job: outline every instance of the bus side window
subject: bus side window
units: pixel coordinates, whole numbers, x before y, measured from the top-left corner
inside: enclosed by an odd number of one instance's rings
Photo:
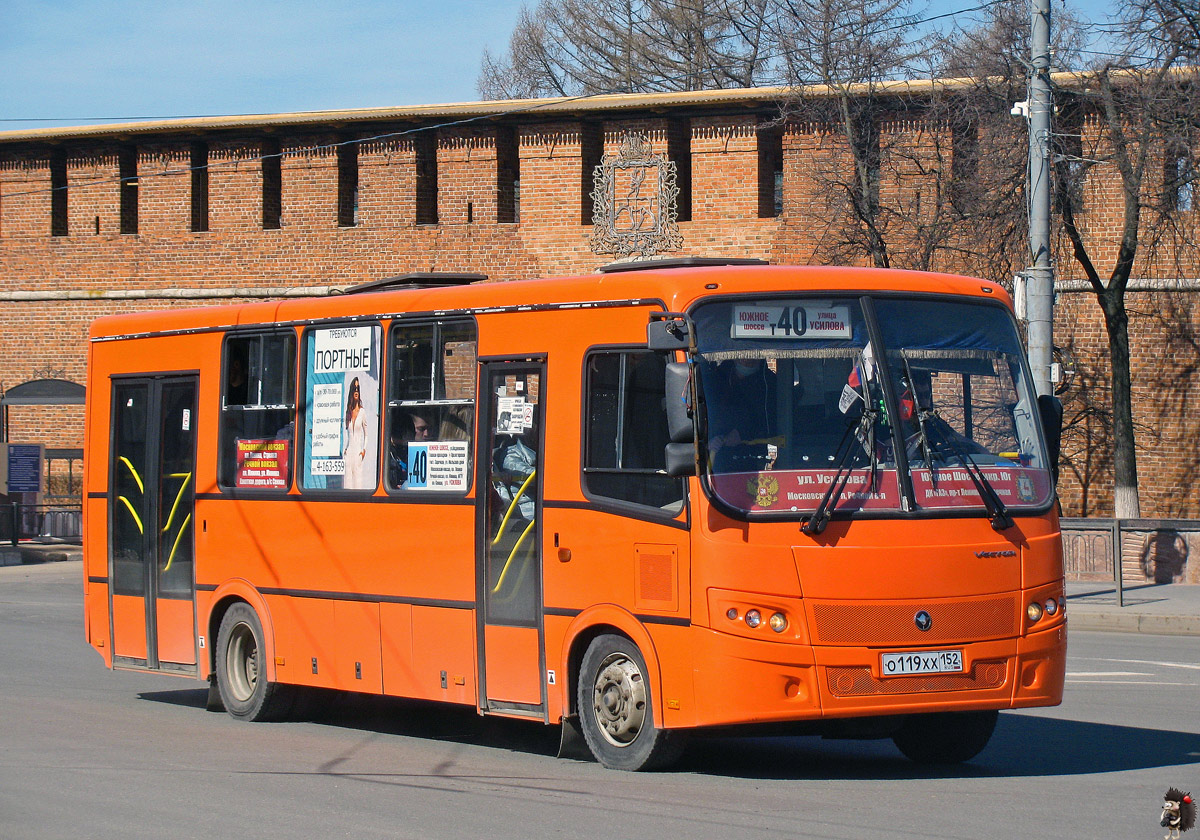
[[[584,483],[587,494],[657,508],[673,515],[682,509],[684,480],[665,475],[665,449],[669,436],[663,400],[666,357],[663,353],[636,350],[590,353],[586,361],[586,438],[584,450]]]
[[[387,421],[387,485],[391,490],[406,491],[466,493],[469,489],[476,386],[476,328],[473,320],[418,320],[394,322],[389,343]]]
[[[286,491],[290,485],[292,454],[295,442],[295,377],[296,343],[294,332],[231,336],[225,341],[221,399],[218,476],[220,486],[229,488]]]

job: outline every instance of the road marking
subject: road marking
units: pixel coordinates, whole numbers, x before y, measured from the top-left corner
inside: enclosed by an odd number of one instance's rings
[[[1185,663],[1162,661],[1134,660],[1117,659],[1106,660],[1108,661],[1129,664],[1140,664],[1187,669],[1200,671],[1200,664]]]
[[[1154,675],[1152,673],[1144,672],[1111,671],[1113,672],[1067,672],[1067,678],[1084,677],[1115,677],[1138,676],[1144,676],[1149,677]]]
[[[1111,686],[1138,686],[1142,685],[1172,687],[1197,687],[1196,683],[1165,682],[1150,680],[1118,680],[1096,679],[1075,679],[1068,677],[1065,682],[1073,684],[1101,684]]]

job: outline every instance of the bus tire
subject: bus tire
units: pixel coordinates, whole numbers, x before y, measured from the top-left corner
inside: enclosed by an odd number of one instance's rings
[[[580,724],[587,746],[597,761],[607,768],[633,771],[657,769],[673,763],[682,752],[683,742],[680,733],[668,731],[655,725],[652,691],[646,678],[647,670],[643,656],[636,645],[624,636],[607,634],[599,636],[590,643],[581,662],[577,687],[577,700]]]
[[[923,764],[955,764],[967,761],[978,755],[985,747],[993,734],[998,718],[998,712],[994,710],[983,711],[923,714],[910,716],[893,736],[893,741],[899,750],[912,761]]]
[[[249,721],[278,720],[287,715],[291,708],[292,692],[290,687],[267,681],[266,672],[264,635],[261,623],[255,611],[244,601],[231,606],[223,616],[218,633],[216,668],[218,690],[225,709],[232,717]]]

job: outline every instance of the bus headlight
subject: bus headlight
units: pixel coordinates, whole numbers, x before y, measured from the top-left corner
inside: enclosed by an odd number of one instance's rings
[[[782,633],[787,629],[788,623],[786,616],[783,613],[775,612],[770,617],[768,622],[771,629],[777,633]]]
[[[757,628],[761,623],[761,613],[756,609],[751,609],[746,612],[745,617],[745,622],[748,627],[753,628]]]
[[[1058,611],[1058,602],[1053,598],[1048,598],[1045,604],[1045,611],[1046,615],[1051,616],[1055,615]]]
[[[1027,608],[1027,617],[1030,623],[1035,623],[1042,617],[1043,609],[1039,603],[1035,602],[1031,602]]]

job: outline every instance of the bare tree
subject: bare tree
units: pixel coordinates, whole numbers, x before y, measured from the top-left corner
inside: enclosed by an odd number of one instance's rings
[[[888,215],[879,201],[884,150],[881,146],[880,120],[883,112],[898,105],[882,93],[883,82],[903,77],[917,51],[909,36],[917,19],[909,12],[910,0],[777,0],[773,37],[782,52],[787,81],[794,93],[785,107],[785,117],[829,126],[828,138],[837,142],[848,166],[833,165],[818,176],[827,182],[831,211],[845,220],[827,243],[828,256],[839,260],[863,253],[878,267],[891,266],[887,229]]]
[[[584,95],[597,93],[671,91],[754,86],[770,61],[767,20],[774,0],[541,0],[535,8],[523,7],[510,39],[507,55],[493,56],[485,52],[477,85],[480,96],[486,99]]]
[[[1078,85],[1060,95],[1094,126],[1091,148],[1062,146],[1056,159],[1059,193],[1056,205],[1073,258],[1092,288],[1105,320],[1111,369],[1114,493],[1115,516],[1140,517],[1135,431],[1132,407],[1129,322],[1126,295],[1135,266],[1170,266],[1185,258],[1179,236],[1190,234],[1177,223],[1180,197],[1190,196],[1195,177],[1191,154],[1200,124],[1200,95],[1195,68],[1200,55],[1194,0],[1130,0],[1112,25],[1112,39],[1123,51],[1081,77]],[[1076,187],[1091,170],[1103,176],[1115,171],[1119,183],[1121,220],[1115,242],[1092,235]]]

